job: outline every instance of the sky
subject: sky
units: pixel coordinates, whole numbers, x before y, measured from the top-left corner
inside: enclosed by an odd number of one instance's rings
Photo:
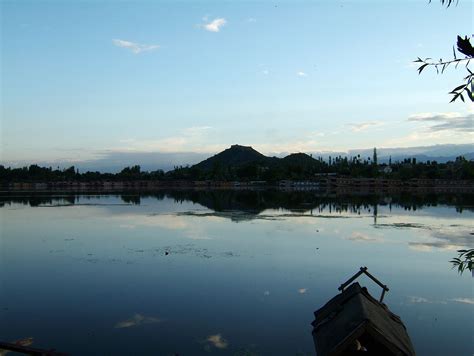
[[[407,147],[454,143],[474,143],[473,105],[459,101],[451,104],[448,92],[461,83],[466,70],[450,68],[441,76],[428,68],[419,76],[413,61],[418,57],[451,58],[457,34],[472,36],[473,2],[464,0],[446,10],[437,0],[344,1],[73,1],[3,1],[1,5],[1,78],[0,163],[11,165],[36,162],[77,162],[124,156],[156,155],[185,158],[219,152],[233,144],[249,145],[266,154],[333,151],[375,147]]]

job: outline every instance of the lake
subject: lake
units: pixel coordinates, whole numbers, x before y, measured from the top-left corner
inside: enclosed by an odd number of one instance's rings
[[[337,287],[364,266],[391,289],[383,300],[405,323],[418,355],[473,355],[474,309],[473,277],[469,271],[460,276],[449,262],[462,247],[474,248],[474,197],[470,195],[401,194],[389,196],[371,194],[359,195],[330,195],[313,192],[247,191],[165,191],[144,193],[88,194],[58,193],[51,194],[5,193],[0,197],[0,340],[10,342],[31,337],[32,347],[52,348],[75,355],[207,355],[211,354],[250,355],[311,355],[315,354],[311,331],[313,312],[338,293]],[[360,280],[377,299],[381,292],[379,287],[365,277]]]

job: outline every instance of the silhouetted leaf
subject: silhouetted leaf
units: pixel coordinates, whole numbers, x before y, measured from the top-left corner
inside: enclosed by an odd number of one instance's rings
[[[474,57],[474,46],[473,48],[468,37],[466,35],[464,39],[462,37],[458,36],[457,37],[457,47],[458,51],[464,54],[469,57]]]
[[[428,66],[428,64],[424,64],[418,68],[418,69],[419,74],[421,74],[421,73],[426,66]]]
[[[455,95],[450,102],[451,103],[455,101],[457,99],[458,95]]]
[[[467,86],[465,85],[467,84],[463,84],[453,89],[452,92],[455,92]]]

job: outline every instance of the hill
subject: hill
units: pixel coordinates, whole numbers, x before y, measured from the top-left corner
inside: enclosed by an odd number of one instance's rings
[[[231,147],[193,166],[195,168],[200,170],[207,171],[214,169],[216,167],[224,168],[231,167],[238,167],[250,164],[270,165],[273,160],[273,158],[268,157],[260,153],[249,146],[233,145]]]
[[[280,158],[280,163],[284,166],[295,166],[308,167],[312,167],[316,166],[318,162],[313,158],[311,156],[304,153],[293,153],[281,159]]]

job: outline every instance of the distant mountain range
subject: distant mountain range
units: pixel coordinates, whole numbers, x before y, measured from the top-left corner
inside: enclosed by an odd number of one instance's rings
[[[193,166],[193,168],[206,171],[211,170],[218,166],[221,168],[234,167],[241,167],[250,164],[257,164],[271,167],[277,165],[281,167],[296,166],[305,167],[313,165],[317,162],[315,159],[309,155],[304,153],[294,153],[282,158],[265,156],[249,146],[233,145],[231,147]]]
[[[194,165],[193,167],[204,171],[214,169],[217,165],[221,168],[244,166],[251,163],[269,166],[279,165],[280,166],[310,166],[316,163],[315,159],[321,157],[326,160],[340,156],[343,157],[352,157],[360,155],[361,160],[369,158],[372,159],[373,149],[367,149],[351,150],[348,152],[316,152],[308,154],[304,153],[293,153],[283,157],[270,157],[262,154],[249,146],[233,145],[231,147]],[[456,157],[463,156],[469,160],[474,160],[474,149],[473,145],[439,145],[435,146],[404,148],[387,148],[377,149],[378,163],[387,163],[391,157],[392,162],[401,161],[406,158],[415,158],[420,162],[429,160],[444,163],[448,161],[454,161]]]
[[[463,156],[469,160],[474,160],[474,144],[439,144],[441,145],[425,146],[420,146],[401,148],[377,148],[377,154],[380,163],[386,163],[391,156],[393,162],[400,161],[406,158],[415,158],[420,161],[435,160],[440,163],[444,163],[448,161],[452,161],[459,156]],[[351,157],[359,155],[363,158],[372,157],[373,152],[373,148],[369,148],[365,149],[353,149],[346,151],[320,151],[306,152],[314,157],[321,157],[326,160],[330,157],[335,157],[339,156],[346,157]],[[290,153],[279,153],[278,157],[284,157]]]
[[[176,166],[196,165],[199,169],[207,169],[213,165],[213,157],[222,162],[224,166],[237,163],[242,166],[246,162],[261,162],[269,163],[284,159],[281,163],[286,163],[299,160],[308,160],[312,158],[321,157],[327,161],[329,157],[346,156],[350,157],[359,155],[363,158],[372,157],[373,149],[355,149],[344,152],[315,152],[278,154],[266,156],[247,146],[235,145],[211,157],[212,154],[187,152],[174,153],[152,152],[103,152],[100,158],[73,162],[64,161],[58,162],[42,161],[0,162],[2,165],[16,167],[27,166],[31,164],[37,164],[41,166],[48,166],[66,168],[73,165],[81,171],[118,172],[125,167],[138,164],[145,170],[149,171],[159,169],[166,171],[172,170]],[[445,144],[441,145],[401,148],[377,148],[378,159],[379,163],[386,163],[391,156],[392,162],[401,161],[405,158],[415,158],[420,162],[430,160],[435,160],[440,163],[454,160],[458,156],[463,156],[469,160],[474,160],[474,145],[468,144]]]
[[[402,148],[384,148],[376,149],[380,163],[387,162],[391,156],[392,162],[401,161],[406,158],[415,158],[419,161],[435,160],[440,163],[444,163],[448,161],[454,161],[456,157],[463,156],[468,160],[474,160],[474,144],[444,144],[442,145],[426,146]],[[373,149],[359,149],[355,150],[351,150],[345,155],[352,156],[357,156],[358,153],[363,157],[371,157],[372,155]]]

